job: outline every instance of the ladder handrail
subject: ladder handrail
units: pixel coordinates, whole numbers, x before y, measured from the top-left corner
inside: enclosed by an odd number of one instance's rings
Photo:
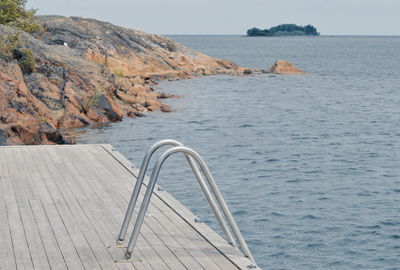
[[[161,167],[168,157],[176,153],[184,153],[185,155],[190,157],[197,162],[211,187],[216,197],[220,204],[226,218],[245,256],[255,263],[255,261],[248,247],[223,198],[217,187],[213,178],[206,164],[200,155],[192,149],[182,146],[177,146],[165,151],[158,159],[153,170],[139,211],[125,255],[128,259],[130,258],[136,243],[151,198]]]
[[[183,146],[183,144],[177,141],[166,139],[168,140],[163,140],[156,143],[151,146],[146,153],[142,163],[140,171],[130,199],[126,213],[120,231],[118,238],[118,242],[123,242],[131,219],[133,214],[134,210],[148,167],[150,161],[153,155],[157,150],[163,146],[169,145],[174,146]],[[185,155],[186,158],[196,177],[196,178],[200,185],[202,190],[214,213],[218,222],[222,229],[229,243],[237,248],[237,245],[225,221],[222,216],[221,212],[216,203],[202,177],[200,172],[193,160],[191,156]]]

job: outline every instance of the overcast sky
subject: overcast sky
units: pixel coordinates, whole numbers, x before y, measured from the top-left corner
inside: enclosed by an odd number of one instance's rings
[[[400,0],[28,0],[28,7],[34,7],[39,9],[39,14],[55,14],[59,15],[89,17],[111,22],[118,25],[138,29],[146,32],[158,34],[243,34],[251,27],[265,28],[284,23],[295,23],[300,25],[313,24],[323,35],[400,35]]]

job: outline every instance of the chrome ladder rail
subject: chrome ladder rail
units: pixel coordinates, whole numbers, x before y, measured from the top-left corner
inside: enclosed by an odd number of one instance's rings
[[[148,150],[143,160],[135,186],[133,191],[131,197],[120,231],[118,238],[119,243],[123,242],[131,219],[133,214],[136,203],[148,168],[149,163],[152,157],[157,150],[163,146],[169,145],[172,146],[184,146],[180,142],[173,140],[167,140],[160,141],[152,145]],[[237,245],[225,221],[222,216],[221,212],[217,206],[217,205],[202,177],[200,172],[196,165],[191,156],[185,155],[187,160],[195,175],[197,180],[211,207],[217,220],[223,231],[229,243],[237,248]]]
[[[238,247],[233,239],[231,232],[227,227],[225,220],[222,217],[220,210],[216,205],[215,201],[207,187],[195,162],[199,165],[223,213],[245,256],[255,263],[255,261],[237,225],[222,196],[206,164],[200,155],[192,149],[185,147],[179,142],[172,140],[163,140],[153,145],[147,152],[143,161],[136,184],[134,188],[128,208],[118,237],[118,241],[122,242],[126,233],[128,225],[131,219],[144,178],[150,159],[156,150],[165,145],[176,146],[164,152],[158,159],[153,170],[137,217],[125,255],[129,259],[134,249],[152,195],[157,181],[160,170],[163,164],[168,157],[176,153],[183,153],[188,161],[216,217],[218,222],[222,228],[229,243],[238,249]]]

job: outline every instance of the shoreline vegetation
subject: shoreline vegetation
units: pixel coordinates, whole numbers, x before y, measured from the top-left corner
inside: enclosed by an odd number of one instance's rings
[[[162,100],[176,96],[154,91],[158,80],[171,80],[191,78],[201,76],[222,74],[236,76],[245,76],[263,73],[287,71],[287,65],[283,70],[276,67],[268,71],[241,67],[230,61],[213,58],[188,48],[168,38],[118,26],[97,20],[77,17],[47,16],[35,16],[35,10],[25,10],[25,0],[2,0],[0,16],[0,145],[70,144],[76,142],[73,129],[91,126],[105,125],[111,122],[121,121],[123,117],[140,117],[145,112],[158,111],[169,112],[170,108]]]
[[[319,36],[320,34],[314,26],[310,25],[303,26],[299,26],[295,24],[280,24],[282,25],[275,26],[268,29],[264,29],[264,30],[254,27],[248,30],[247,31],[247,36],[263,36],[267,37],[286,36]]]

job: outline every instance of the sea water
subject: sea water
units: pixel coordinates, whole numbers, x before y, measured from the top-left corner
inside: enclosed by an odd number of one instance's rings
[[[305,75],[260,75],[243,77],[215,76],[169,82],[162,81],[156,90],[182,95],[179,99],[166,100],[174,112],[168,113],[150,113],[144,118],[129,119],[98,129],[91,129],[79,138],[79,143],[109,143],[139,166],[147,148],[156,141],[166,138],[176,139],[198,151],[205,159],[260,267],[267,269],[400,269],[400,44],[400,37],[286,37],[277,38],[230,36],[172,36],[171,38],[191,48],[215,57],[235,61],[238,65],[265,69],[277,59],[288,60],[305,71]],[[213,228],[220,232],[212,213],[183,157],[176,156],[167,161],[160,175],[159,183]]]

